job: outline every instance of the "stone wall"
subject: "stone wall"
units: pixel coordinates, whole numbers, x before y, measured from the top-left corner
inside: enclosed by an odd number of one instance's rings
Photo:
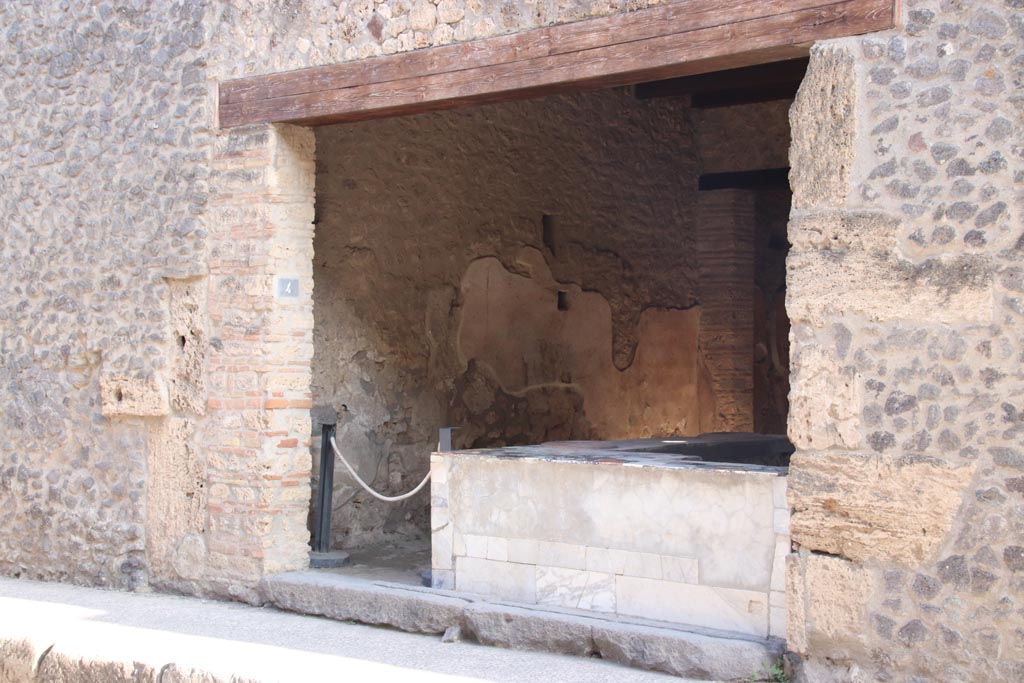
[[[308,471],[311,274],[309,269],[312,143],[292,128],[269,126],[217,132],[214,85],[225,78],[331,63],[633,10],[652,4],[642,0],[492,3],[414,0],[195,2],[55,4],[4,3],[0,11],[5,40],[0,50],[0,207],[0,271],[7,276],[0,294],[0,421],[4,437],[0,475],[0,519],[10,531],[0,542],[0,568],[4,573],[128,587],[150,583],[182,590],[254,597],[250,590],[263,572],[303,566]],[[277,296],[282,280],[298,284],[298,298]]]
[[[171,311],[181,306],[205,269],[206,231],[202,218],[208,204],[212,120],[202,56],[208,48],[202,7],[183,4],[127,7],[96,3],[3,3],[0,10],[4,39],[0,54],[0,267],[5,281],[0,286],[0,507],[0,569],[4,574],[130,588],[148,582],[146,491],[152,463],[151,432],[170,415],[188,421],[203,405],[188,399],[186,348],[176,343],[175,326],[191,324]],[[184,449],[190,430],[183,423],[172,438]],[[194,490],[196,477],[179,473],[184,489]]]
[[[0,479],[0,571],[10,574],[128,587],[148,583],[249,598],[261,573],[303,566],[308,475],[312,141],[300,130],[267,126],[216,134],[211,86],[219,79],[335,62],[639,8],[646,2],[298,1],[267,0],[253,3],[5,3],[0,8],[5,40],[0,50],[0,273],[0,419],[4,441]],[[787,307],[793,320],[790,433],[797,445],[790,491],[796,552],[789,561],[790,647],[805,656],[810,680],[1015,681],[1024,676],[1020,618],[1022,555],[1020,333],[1024,288],[1021,282],[1021,53],[1024,24],[1020,0],[905,0],[903,29],[821,45],[794,111],[793,206]],[[299,297],[278,297],[281,280],[298,282]]]
[[[502,2],[478,0],[254,0],[249,2],[210,3],[207,15],[213,41],[210,47],[211,69],[221,78],[286,71],[309,66],[346,62],[376,56],[518,32],[530,29],[637,10],[666,3],[666,0],[506,0]]]
[[[905,26],[898,31],[818,45],[793,111],[793,188],[787,306],[793,325],[792,393],[789,432],[798,447],[791,472],[792,537],[798,550],[789,561],[789,647],[804,656],[809,681],[1019,681],[1024,675],[1024,641],[1020,627],[1024,546],[1021,443],[1022,269],[1024,246],[1021,224],[1024,153],[1021,146],[1024,15],[1020,2],[915,1],[905,2]]]

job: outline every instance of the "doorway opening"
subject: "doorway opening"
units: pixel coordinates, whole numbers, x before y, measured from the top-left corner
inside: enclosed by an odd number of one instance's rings
[[[322,423],[337,423],[337,446],[363,479],[386,496],[408,491],[426,475],[441,427],[455,427],[454,449],[490,449],[561,442],[652,439],[673,440],[717,431],[785,435],[788,386],[788,321],[784,309],[789,191],[785,175],[789,142],[788,111],[807,60],[624,87],[317,128],[316,222],[314,245],[313,473],[315,489]],[[343,474],[334,481],[331,547],[350,551],[353,562],[341,572],[411,583],[430,582],[431,503],[429,490],[399,504],[376,501]]]

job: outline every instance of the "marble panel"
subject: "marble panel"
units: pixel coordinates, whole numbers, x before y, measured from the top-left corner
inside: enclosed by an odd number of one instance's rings
[[[463,538],[465,545],[465,556],[475,558],[487,558],[488,537],[474,534],[465,534]]]
[[[539,541],[532,539],[509,538],[507,542],[507,560],[511,562],[529,564],[537,564],[538,560],[538,551]]]
[[[454,568],[453,561],[453,529],[451,524],[447,524],[442,528],[436,529],[432,532],[431,539],[431,564],[432,570],[450,570]]]
[[[776,509],[773,516],[774,528],[775,534],[790,535],[790,511],[787,509]]]
[[[539,541],[537,548],[537,564],[572,569],[586,569],[586,546],[565,543],[546,541]]]
[[[775,477],[772,483],[773,499],[774,507],[778,509],[789,509],[787,498],[787,485],[788,477]]]
[[[506,538],[488,537],[487,542],[486,558],[492,560],[504,562],[508,560],[508,543]]]
[[[615,612],[615,577],[611,574],[554,567],[536,566],[536,599],[539,604],[606,612]]]
[[[460,557],[456,559],[455,588],[461,592],[475,593],[491,597],[532,604],[536,602],[536,568],[530,565],[502,562],[472,557]]]
[[[432,570],[431,574],[432,588],[443,590],[455,590],[455,572],[452,570]]]
[[[768,635],[768,593],[662,581],[634,577],[616,576],[616,607],[617,613],[679,623],[697,625],[763,637]]]
[[[558,462],[517,458],[488,457],[481,454],[455,454],[451,456],[457,463],[449,472],[450,504],[460,532],[499,537],[539,540],[537,562],[544,565],[618,573],[655,578],[661,575],[660,561],[624,568],[625,556],[594,550],[588,560],[585,547],[699,560],[700,580],[714,586],[763,591],[769,590],[775,547],[775,503],[780,494],[777,474],[734,470],[639,467]]]
[[[786,611],[784,607],[780,607],[770,606],[770,615],[769,636],[786,639],[787,629],[786,627],[787,619]]]
[[[791,545],[790,536],[776,536],[776,546],[774,556],[770,588],[774,591],[785,591],[786,581],[786,557],[791,551]]]
[[[661,556],[662,575],[662,579],[668,581],[694,584],[699,583],[699,565],[698,560],[691,558],[684,558],[668,556]]]

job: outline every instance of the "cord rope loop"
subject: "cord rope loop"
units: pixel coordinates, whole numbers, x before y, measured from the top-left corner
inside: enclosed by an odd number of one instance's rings
[[[330,442],[334,453],[341,461],[345,466],[351,475],[364,490],[379,500],[387,502],[396,502],[410,498],[421,490],[430,479],[430,473],[429,471],[422,481],[410,492],[396,496],[385,496],[375,491],[364,482],[340,452],[336,443],[335,437],[331,435]]]

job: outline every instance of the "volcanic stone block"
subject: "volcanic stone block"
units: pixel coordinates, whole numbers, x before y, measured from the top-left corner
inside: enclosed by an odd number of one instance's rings
[[[933,458],[908,456],[897,458],[879,455],[797,452],[790,463],[789,500],[793,508],[791,523],[793,540],[804,548],[821,551],[858,561],[889,561],[915,568],[933,557],[950,532],[964,492],[968,487],[975,469],[974,465],[955,466]]]

